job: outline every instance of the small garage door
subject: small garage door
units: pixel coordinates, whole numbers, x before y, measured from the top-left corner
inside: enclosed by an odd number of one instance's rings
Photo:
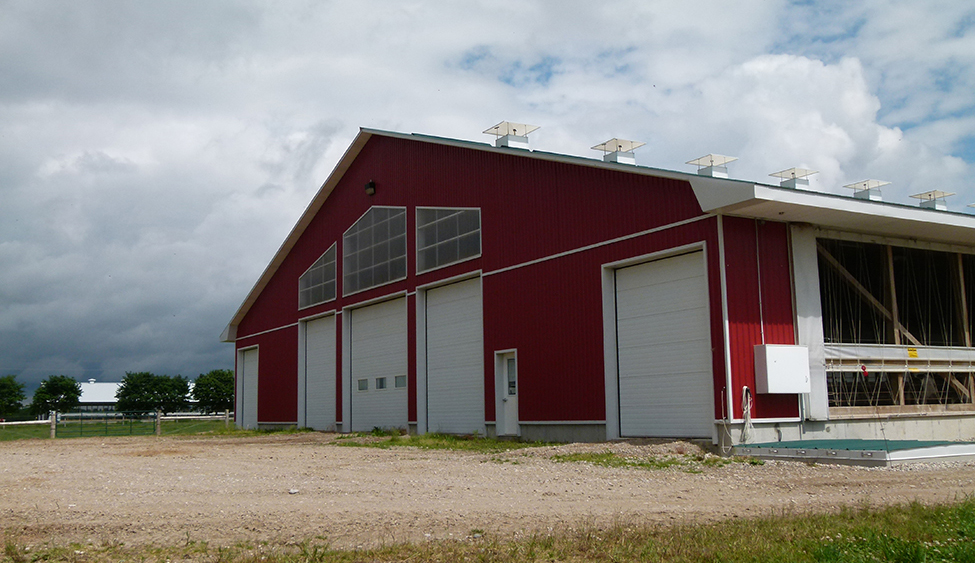
[[[258,407],[258,348],[253,348],[240,352],[238,359],[237,387],[238,393],[236,409],[239,414],[237,419],[242,428],[251,429],[256,428],[258,423],[257,411]]]
[[[484,432],[484,389],[482,304],[480,279],[473,279],[427,290],[426,297],[427,431],[460,434]]]
[[[712,437],[714,415],[707,281],[703,251],[622,268],[616,271],[616,297],[619,385],[620,432],[622,436]]]
[[[408,422],[407,368],[408,364],[406,299],[401,298],[350,311],[349,327],[351,334],[351,379],[350,383],[352,431],[368,431],[376,427],[385,428],[407,428]]]
[[[305,370],[303,384],[303,403],[298,408],[304,413],[304,425],[309,428],[331,431],[335,430],[336,416],[336,349],[335,316],[330,316],[306,322],[305,335],[304,360]]]

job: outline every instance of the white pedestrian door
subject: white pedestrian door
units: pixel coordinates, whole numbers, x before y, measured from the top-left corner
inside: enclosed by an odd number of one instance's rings
[[[616,297],[620,430],[620,436],[691,437],[711,437],[713,433],[714,407],[707,281],[703,251],[621,268],[616,271]]]
[[[483,433],[485,429],[482,307],[480,279],[472,279],[428,290],[426,294],[426,355],[427,431],[457,434]]]
[[[239,415],[237,417],[238,422],[242,428],[249,429],[257,428],[258,422],[258,349],[254,348],[242,351],[239,356],[237,382],[239,393],[236,403]]]
[[[299,408],[304,414],[304,426],[317,430],[334,431],[336,423],[336,349],[335,316],[329,316],[309,321],[305,325],[305,335],[304,362],[305,370],[301,396],[303,404],[299,404]]]
[[[408,364],[406,322],[406,298],[400,298],[350,311],[349,326],[351,333],[351,380],[349,384],[351,400],[351,431],[368,431],[374,428],[408,428],[407,368]]]
[[[518,407],[518,379],[517,360],[514,353],[505,353],[500,356],[500,385],[502,394],[500,419],[501,427],[497,431],[497,435],[512,436],[520,436],[520,431]]]

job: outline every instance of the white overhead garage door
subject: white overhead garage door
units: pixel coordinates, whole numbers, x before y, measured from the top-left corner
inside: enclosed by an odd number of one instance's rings
[[[619,384],[620,432],[622,436],[694,437],[711,437],[713,432],[714,408],[707,282],[703,251],[617,269],[616,274],[616,302]]]
[[[238,423],[242,428],[251,429],[257,428],[258,422],[258,394],[258,348],[251,348],[238,353],[236,410]]]
[[[385,428],[407,428],[408,422],[407,368],[408,364],[406,299],[400,298],[350,311],[349,326],[351,333],[351,380],[350,384],[352,431],[368,431],[376,427]]]
[[[459,434],[484,433],[484,384],[481,279],[472,279],[428,290],[426,296],[427,431]]]
[[[300,396],[303,402],[299,406],[299,412],[304,413],[304,426],[318,430],[334,431],[336,422],[336,349],[335,316],[329,316],[309,321],[305,324],[304,375]]]

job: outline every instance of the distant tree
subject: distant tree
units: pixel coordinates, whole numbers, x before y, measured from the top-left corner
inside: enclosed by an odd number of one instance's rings
[[[61,413],[69,411],[78,405],[81,394],[81,386],[74,378],[62,375],[52,375],[42,382],[33,397],[30,409],[33,415],[42,415],[52,411]]]
[[[9,415],[19,412],[23,407],[22,403],[26,396],[24,392],[24,384],[17,381],[15,375],[0,376],[0,418],[4,418]]]
[[[164,413],[184,411],[188,409],[190,389],[188,379],[180,375],[167,377],[163,376],[166,380],[163,386],[162,400],[160,408]]]
[[[224,369],[217,369],[201,375],[195,380],[193,391],[193,397],[197,401],[199,410],[206,413],[223,411],[234,407],[234,376],[233,371]]]
[[[150,372],[127,372],[116,393],[116,410],[126,412],[148,413],[158,409],[165,413],[176,412],[185,409],[188,405],[188,397],[189,389],[188,380],[181,376],[156,375]]]

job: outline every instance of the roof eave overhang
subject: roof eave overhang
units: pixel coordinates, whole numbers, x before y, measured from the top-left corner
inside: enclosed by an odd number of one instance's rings
[[[357,135],[301,216],[257,281],[231,320],[222,332],[221,337],[221,342],[234,342],[237,337],[237,327],[287,256],[305,230],[373,134],[373,130],[361,129]]]
[[[710,213],[783,222],[809,224],[823,229],[957,245],[971,246],[975,232],[975,217],[965,214],[926,209],[890,203],[877,202],[830,194],[704,177],[688,178],[703,211]]]
[[[362,128],[270,262],[221,335],[221,342],[234,342],[237,338],[237,327],[300,237],[371,137],[375,135],[444,145],[590,167],[685,181],[689,182],[704,213],[813,225],[817,227],[854,233],[921,240],[971,247],[975,225],[975,217],[964,214],[924,209],[896,204],[861,200],[843,196],[758,184],[741,180],[718,178],[568,155],[502,147],[461,140]]]

